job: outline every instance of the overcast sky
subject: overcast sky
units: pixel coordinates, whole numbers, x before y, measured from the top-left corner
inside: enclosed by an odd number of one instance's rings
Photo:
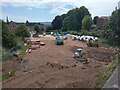
[[[4,0],[0,1],[0,8],[2,11],[0,15],[0,19],[6,20],[6,16],[10,17],[9,18],[9,20],[20,22],[25,22],[27,20],[33,22],[51,22],[54,18],[55,16],[60,15],[66,13],[71,9],[78,7],[85,6],[89,10],[92,15],[92,17],[97,16],[110,16],[113,10],[115,10],[115,7],[118,7],[118,4],[119,0]]]

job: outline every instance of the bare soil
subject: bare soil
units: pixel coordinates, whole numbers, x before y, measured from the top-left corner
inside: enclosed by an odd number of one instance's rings
[[[72,40],[69,35],[67,41],[66,39],[64,45],[56,45],[55,42],[55,37],[50,36],[46,36],[39,39],[45,43],[45,46],[42,46],[34,51],[33,49],[31,53],[26,53],[24,56],[24,60],[25,58],[28,62],[25,65],[25,73],[22,69],[22,67],[19,61],[13,60],[15,61],[9,61],[3,62],[3,72],[5,72],[10,71],[14,69],[16,70],[16,72],[15,76],[10,78],[10,79],[4,81],[3,84],[3,88],[92,88],[96,87],[96,75],[98,72],[99,71],[105,71],[107,68],[108,63],[111,61],[111,56],[113,55],[113,51],[112,50],[99,47],[97,48],[91,47],[87,47],[86,43],[85,43],[78,41],[72,41]],[[80,62],[73,58],[73,52],[78,48],[83,48],[87,53],[86,57],[89,61],[89,63],[88,64],[84,64],[81,62]]]

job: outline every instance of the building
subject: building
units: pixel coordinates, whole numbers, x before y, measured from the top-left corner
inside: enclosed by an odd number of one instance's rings
[[[15,22],[11,21],[8,25],[8,29],[9,31],[13,31],[16,30],[17,26],[17,24]]]
[[[34,30],[34,26],[29,26],[27,27],[29,32],[30,32],[31,36],[32,38],[35,33],[36,35],[36,31]]]
[[[30,32],[34,33],[35,32],[34,27],[35,26],[29,26],[27,27]]]
[[[97,19],[97,24],[95,25],[101,26],[103,25],[108,21],[109,17],[107,16],[103,16]]]

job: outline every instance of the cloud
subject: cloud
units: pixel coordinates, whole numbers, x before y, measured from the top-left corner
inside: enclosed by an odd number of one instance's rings
[[[71,5],[77,0],[26,0],[28,1],[20,0],[2,0],[2,6],[5,7],[9,6],[16,7],[25,7],[29,10],[33,9],[34,8],[43,8],[41,9],[47,8],[51,10],[48,12],[52,13],[57,14],[62,14],[67,12],[68,10],[68,9],[64,7],[67,5]]]
[[[26,9],[31,10],[34,8],[29,7]]]
[[[58,3],[60,7],[62,5],[66,5],[70,4],[78,7],[79,5],[88,3],[92,2],[96,2],[94,3],[99,2],[103,2],[101,3],[108,2],[119,2],[119,0],[98,0],[100,1],[96,0],[2,0],[1,2],[3,3],[3,7],[5,4],[7,6],[12,5],[10,6],[21,7],[25,7],[23,6],[38,8],[44,7],[51,6],[57,3]]]
[[[29,10],[36,8],[40,8],[42,9],[46,8],[49,9],[49,12],[55,14],[61,14],[65,13],[70,9],[65,6],[70,5],[74,7],[72,8],[83,6],[83,5],[88,8],[92,15],[93,14],[99,14],[97,15],[107,14],[107,13],[112,11],[116,5],[118,6],[117,4],[119,0],[98,0],[100,1],[96,0],[4,0],[0,1],[1,3],[2,1],[2,6],[5,7],[9,6],[16,7],[25,7]],[[107,11],[104,11],[105,10]]]
[[[49,12],[55,14],[60,14],[60,15],[65,13],[69,11],[70,10],[63,7],[56,7],[58,8],[54,8]]]
[[[45,7],[49,6],[48,7],[58,3],[59,5],[63,5],[60,3],[64,3],[64,4],[73,2],[76,0],[70,1],[72,0],[25,0],[27,1],[21,0],[2,0],[2,4],[5,6],[9,6],[20,7],[24,7],[24,6],[38,8]]]
[[[7,15],[9,19],[9,21],[17,21],[18,19],[18,17],[20,22],[27,20],[28,20],[30,19],[26,16],[16,15],[14,16],[10,14],[6,14],[2,13],[4,14],[0,15],[1,19],[3,19],[5,22],[6,20]]]

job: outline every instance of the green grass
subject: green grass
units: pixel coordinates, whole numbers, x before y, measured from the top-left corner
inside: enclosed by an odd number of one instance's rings
[[[98,88],[102,88],[111,75],[112,73],[118,65],[120,62],[120,54],[119,50],[117,51],[116,52],[116,53],[113,59],[109,65],[108,66],[108,70],[105,72],[101,71],[97,73],[97,79],[96,84]]]
[[[2,74],[2,81],[7,80],[5,79],[9,79],[9,78],[14,76],[16,71],[14,70],[12,71],[11,71],[10,75],[9,72],[6,72]]]
[[[21,55],[25,54],[25,53],[28,48],[28,46],[24,46],[24,44],[22,44],[20,51],[19,49],[20,53],[21,54],[23,54]]]
[[[19,52],[19,56],[21,56],[25,54],[25,53],[28,48],[28,46],[24,46],[24,42],[20,39],[18,38],[17,40],[19,41],[17,41],[19,46],[21,46],[19,47],[21,48],[16,51],[14,50],[13,52]],[[2,53],[7,53],[2,56],[2,61],[6,61],[10,59],[10,54],[12,54],[10,51],[13,49],[9,49],[9,50],[3,47]],[[15,58],[13,57],[12,57],[13,59]]]

